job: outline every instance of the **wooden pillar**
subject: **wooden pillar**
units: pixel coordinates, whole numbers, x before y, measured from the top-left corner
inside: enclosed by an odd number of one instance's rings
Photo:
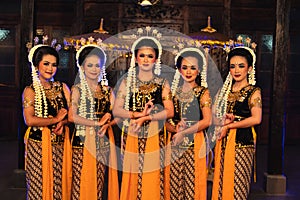
[[[21,99],[22,93],[25,87],[30,84],[31,77],[31,73],[30,69],[28,65],[28,50],[26,46],[27,42],[33,42],[33,35],[35,29],[34,12],[34,0],[21,0],[21,12],[20,35],[20,39],[18,44],[19,48],[19,77],[19,83],[18,87],[19,91],[19,103],[18,105],[20,112],[18,112],[18,168],[14,170],[12,178],[12,183],[11,187],[16,188],[26,188],[25,179],[25,171],[24,169],[25,165],[24,152],[25,154],[24,136],[26,128],[21,110],[22,110],[22,103]]]
[[[184,17],[183,26],[183,33],[185,34],[189,34],[189,7],[186,5],[184,5],[183,8],[183,19]]]
[[[73,35],[77,35],[82,34],[82,33],[84,30],[84,19],[83,21],[84,17],[83,18],[84,14],[84,1],[82,0],[77,0],[76,3],[76,18],[75,22],[72,27],[73,31]]]
[[[20,96],[27,84],[30,84],[31,76],[30,67],[29,69],[28,62],[28,50],[26,46],[27,42],[33,42],[33,38],[35,26],[34,17],[34,0],[22,0],[21,3],[21,18],[20,45],[19,43],[20,49],[20,71]],[[19,121],[20,119],[18,137],[19,143],[18,168],[23,170],[24,166],[24,143],[23,138],[25,131],[25,126],[22,114],[22,112],[20,112]],[[22,104],[19,108],[22,109]],[[21,101],[21,97],[20,100],[21,105]]]
[[[231,28],[231,0],[224,0],[224,11],[223,22],[224,26],[223,30],[223,34],[227,35],[228,37],[232,37]]]
[[[121,33],[119,32],[123,31],[122,28],[122,21],[124,13],[123,12],[124,8],[123,3],[119,3],[118,6],[118,26],[117,33]]]
[[[267,173],[265,174],[266,180],[266,192],[273,194],[284,194],[286,191],[286,178],[283,174],[284,153],[284,146],[285,130],[286,123],[285,119],[286,111],[287,83],[288,54],[289,50],[288,48],[289,40],[289,24],[290,4],[291,4],[290,0],[277,0],[276,11],[276,25],[275,42],[274,59],[273,80],[271,100],[270,109],[270,115],[268,155],[268,164]]]

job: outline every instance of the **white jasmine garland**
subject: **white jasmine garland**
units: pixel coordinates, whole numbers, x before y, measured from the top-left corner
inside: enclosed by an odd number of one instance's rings
[[[83,71],[80,65],[79,64],[79,57],[83,49],[87,47],[94,47],[100,49],[103,53],[104,57],[102,69],[101,68],[102,72],[101,84],[103,85],[107,85],[106,73],[105,72],[106,55],[103,49],[97,45],[93,44],[83,45],[77,52],[76,55],[76,62],[78,69],[80,80],[80,89],[81,87],[80,101],[78,111],[79,111],[78,115],[87,119],[94,120],[95,117],[93,113],[94,109],[94,97],[89,86],[88,85]],[[76,135],[79,136],[84,136],[85,134],[85,130],[80,128],[77,128]],[[88,115],[87,110],[87,99],[88,99],[90,103],[90,107],[89,112],[90,110],[90,115]],[[81,125],[77,125],[75,126],[79,126]]]
[[[34,105],[35,115],[38,117],[48,118],[48,107],[45,92],[43,87],[38,76],[38,74],[33,63],[33,56],[36,50],[41,47],[44,46],[48,46],[46,45],[37,45],[30,49],[28,56],[28,59],[31,64],[31,72],[33,84],[33,86],[35,93],[35,98]],[[43,108],[44,105],[44,109]]]
[[[230,72],[226,78],[226,79],[220,92],[217,97],[215,105],[216,106],[215,109],[216,109],[215,112],[216,116],[218,119],[222,119],[226,112],[227,106],[228,96],[230,92],[232,85],[232,77]]]
[[[178,87],[179,82],[181,75],[178,69],[176,69],[174,77],[172,83],[171,88],[172,96],[175,96],[177,87]]]

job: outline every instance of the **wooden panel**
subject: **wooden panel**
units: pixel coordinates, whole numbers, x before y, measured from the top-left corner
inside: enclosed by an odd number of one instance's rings
[[[242,8],[235,8],[231,9],[231,25],[234,30],[241,30],[256,31],[260,30],[261,31],[265,30],[267,31],[271,31],[274,29],[275,25],[275,9],[273,8],[246,8],[240,7]]]
[[[300,117],[299,110],[298,108],[298,113],[294,113],[292,114],[288,112],[287,111],[286,120],[286,133],[285,137],[287,145],[288,144],[299,144],[300,142],[300,131],[299,127]]]
[[[71,1],[71,0],[66,2],[64,1],[58,1],[60,2],[52,1],[36,1],[36,21],[37,25],[56,26],[72,26],[72,24],[75,20],[74,21],[74,16],[76,16],[76,0]]]

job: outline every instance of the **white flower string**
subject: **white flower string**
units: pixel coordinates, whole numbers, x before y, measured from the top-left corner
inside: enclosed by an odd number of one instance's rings
[[[76,62],[78,69],[80,80],[80,85],[81,91],[80,98],[80,102],[78,110],[79,112],[79,116],[92,120],[94,120],[94,116],[93,112],[94,108],[94,97],[89,86],[88,85],[82,68],[79,63],[79,58],[82,51],[84,49],[87,47],[92,47],[97,48],[103,52],[104,57],[102,69],[102,73],[101,84],[105,86],[107,82],[106,78],[105,67],[106,59],[106,55],[103,49],[97,45],[93,44],[83,45],[77,52],[76,55]],[[77,136],[85,136],[85,130],[81,128],[77,128],[78,131],[76,133]],[[88,115],[87,110],[87,99],[89,100],[90,104],[90,115]],[[77,127],[81,125],[76,125]]]
[[[35,51],[39,48],[43,46],[47,46],[48,45],[41,44],[39,45],[37,45],[30,49],[28,56],[28,59],[31,64],[31,72],[33,84],[33,86],[35,93],[35,98],[34,105],[35,115],[38,117],[48,118],[48,107],[45,92],[43,87],[38,76],[38,74],[33,63],[33,58]],[[43,108],[44,105],[44,109]]]
[[[216,116],[218,119],[222,119],[226,112],[227,108],[227,104],[228,96],[232,86],[232,77],[230,73],[228,73],[228,74],[222,88],[217,97],[215,105],[216,105],[215,109]]]
[[[174,97],[176,93],[176,90],[178,86],[181,75],[178,69],[176,69],[172,83],[171,88],[172,96]]]
[[[131,56],[130,66],[128,70],[128,73],[126,81],[126,93],[124,107],[125,110],[129,110],[129,104],[131,92],[132,92],[133,96],[133,111],[136,111],[136,102],[135,93],[137,89],[136,88],[136,68],[135,57],[136,59],[135,50],[137,45],[143,40],[147,39],[151,40],[155,43],[158,48],[158,56],[155,65],[154,73],[159,76],[161,72],[161,64],[162,46],[158,40],[153,37],[157,37],[159,40],[162,36],[155,28],[152,32],[151,36],[149,36],[150,30],[151,32],[151,28],[152,27],[148,26],[145,28],[146,32],[146,36],[140,36],[142,35],[144,31],[142,28],[138,28],[137,32],[138,36],[134,34],[130,36],[132,39],[136,39],[133,44],[131,48],[132,58]],[[128,121],[124,119],[123,124],[123,125],[128,126]]]

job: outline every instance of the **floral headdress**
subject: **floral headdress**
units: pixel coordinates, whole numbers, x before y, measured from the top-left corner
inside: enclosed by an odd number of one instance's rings
[[[155,28],[152,32],[151,36],[149,36],[149,34],[151,29],[152,28],[148,26],[145,28],[146,32],[146,36],[141,36],[144,32],[142,28],[140,28],[137,30],[138,36],[134,34],[130,36],[134,39],[135,39],[136,39],[134,42],[131,48],[132,55],[130,65],[130,67],[135,67],[135,51],[136,47],[142,40],[147,39],[151,40],[157,45],[158,49],[158,57],[156,61],[155,66],[154,72],[156,75],[160,75],[161,71],[161,63],[162,47],[161,43],[157,40],[160,39],[162,37],[161,33],[158,33],[158,32]],[[140,36],[137,40],[136,38],[139,36]]]
[[[160,39],[162,35],[155,29],[152,32],[150,37],[150,35],[151,27],[148,26],[145,28],[146,32],[146,36],[141,36],[144,31],[141,27],[137,31],[138,36],[136,35],[134,34],[130,37],[137,40],[135,40],[131,48],[132,57],[131,58],[130,67],[128,71],[126,92],[125,105],[125,109],[129,111],[129,105],[130,93],[132,87],[132,91],[136,91],[136,79],[135,58],[135,50],[137,45],[143,40],[147,39],[151,40],[157,45],[158,49],[158,56],[155,65],[154,73],[159,76],[161,72],[161,64],[162,46],[158,40],[159,39]],[[133,98],[133,108],[134,112],[136,110],[135,103],[135,95]],[[137,37],[140,36],[140,38],[136,39]],[[133,85],[133,87],[129,86]]]
[[[215,113],[217,118],[221,119],[224,115],[226,113],[228,96],[230,92],[232,85],[233,78],[229,72],[221,90],[218,95],[215,103],[216,107]],[[242,48],[247,50],[252,56],[253,62],[251,63],[252,69],[249,73],[248,76],[248,83],[252,85],[254,85],[256,84],[255,77],[255,70],[256,56],[253,49],[255,49],[256,45],[257,44],[253,43],[250,45],[250,43],[249,38],[247,43],[249,44],[249,45],[241,46],[237,46],[233,48],[232,49]],[[252,48],[249,47],[251,46]]]
[[[101,76],[99,76],[99,82],[101,82],[101,85],[106,85],[106,86],[108,85],[108,81],[106,77],[106,73],[105,68],[106,68],[105,66],[107,59],[105,51],[98,45],[94,44],[86,44],[88,45],[81,46],[81,47],[76,53],[76,63],[79,70],[80,68],[79,61],[79,57],[83,49],[85,49],[87,47],[92,47],[97,48],[103,53],[104,57],[102,62],[103,64],[101,68]]]
[[[200,49],[192,47],[188,47],[190,48],[185,48],[180,51],[175,57],[175,62],[176,64],[178,59],[183,53],[188,52],[195,52],[199,54],[202,57],[203,65],[201,73],[201,86],[208,88],[207,81],[207,63],[206,58],[202,51]],[[177,68],[174,76],[171,88],[172,95],[174,96],[179,83],[180,75],[179,69]]]
[[[40,48],[44,46],[48,46],[50,45],[47,45],[48,35],[44,36],[43,35],[43,39],[42,43],[44,44],[38,44],[39,40],[38,36],[34,38],[34,45],[32,48],[32,43],[27,43],[27,47],[29,51],[28,56],[28,60],[31,66],[31,74],[32,76],[33,86],[35,93],[35,99],[34,103],[35,115],[38,117],[42,117],[47,118],[48,116],[48,107],[45,92],[43,87],[38,76],[38,74],[36,68],[38,66],[34,66],[33,60],[34,58],[35,52]],[[57,50],[58,52],[61,48],[61,45],[57,43],[56,39],[53,39],[51,43],[51,47]]]

